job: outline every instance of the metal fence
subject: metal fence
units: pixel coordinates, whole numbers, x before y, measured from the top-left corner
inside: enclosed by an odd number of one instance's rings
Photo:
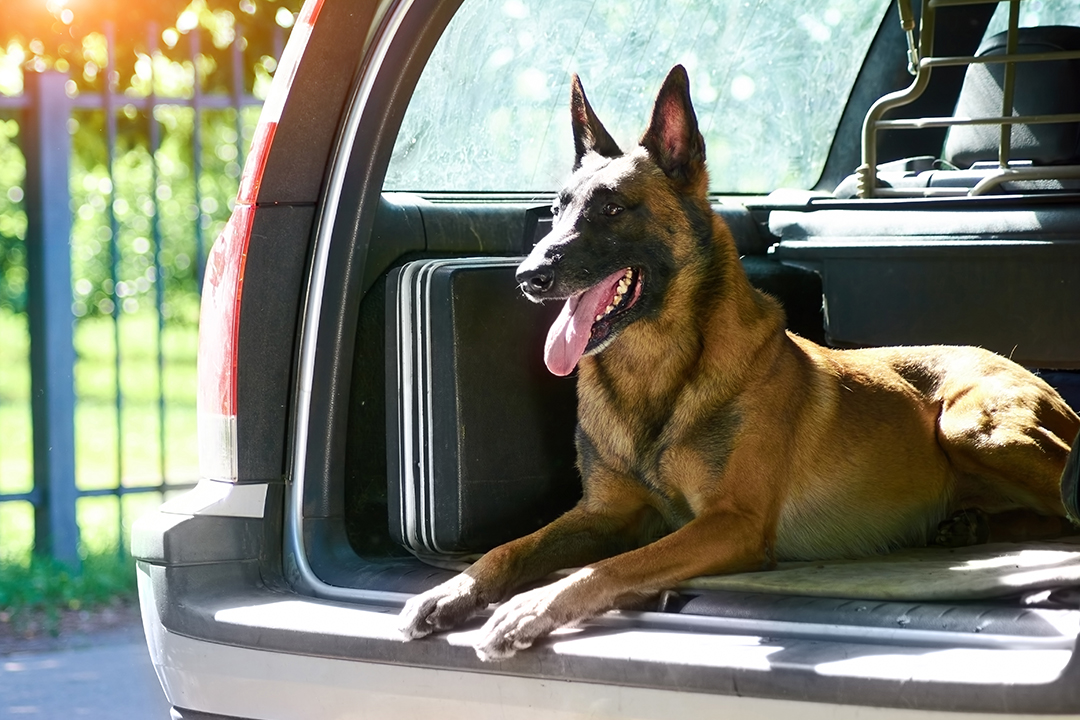
[[[0,189],[0,241],[7,296],[0,299],[0,476],[0,530],[0,553],[15,535],[28,536],[32,520],[34,551],[78,564],[81,526],[114,538],[121,550],[135,497],[157,498],[191,486],[197,478],[194,369],[198,298],[208,242],[227,218],[260,101],[244,85],[242,38],[231,44],[230,93],[203,93],[199,75],[199,32],[191,35],[191,88],[181,96],[158,95],[155,69],[157,32],[150,28],[147,50],[150,76],[145,94],[118,93],[109,81],[103,93],[79,93],[66,73],[25,71],[21,95],[0,95],[0,129],[16,127],[6,134],[21,151],[25,169],[23,180]],[[112,43],[109,39],[106,78],[112,78]]]

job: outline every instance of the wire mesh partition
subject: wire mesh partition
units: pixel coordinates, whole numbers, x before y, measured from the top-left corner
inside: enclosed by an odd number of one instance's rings
[[[130,520],[171,492],[188,488],[198,479],[195,416],[195,368],[200,285],[209,243],[228,218],[247,146],[261,105],[256,84],[245,80],[244,40],[239,31],[229,50],[229,62],[207,67],[198,30],[189,33],[187,60],[167,60],[158,51],[159,31],[150,26],[131,89],[117,90],[112,32],[103,32],[107,58],[101,92],[79,92],[75,82],[57,71],[23,73],[23,87],[0,94],[0,554],[38,549],[77,563],[78,539],[98,547],[115,545],[122,550]],[[62,404],[42,411],[30,396],[42,394],[30,377],[60,377],[59,396],[69,387],[73,405],[65,418]],[[67,277],[68,290],[43,299],[31,291],[35,283],[47,287],[38,267],[53,281]],[[47,238],[57,206],[66,212],[66,237]],[[73,353],[64,379],[64,341],[50,343],[66,324]],[[63,295],[52,326],[41,321],[42,308]],[[223,73],[228,91],[205,92],[213,73]],[[73,426],[71,446],[65,450],[64,425]],[[54,249],[35,257],[38,243]],[[279,56],[284,32],[273,39]],[[70,148],[55,160],[55,147]]]
[[[911,86],[880,98],[868,111],[863,127],[862,164],[858,170],[858,194],[861,198],[936,195],[982,195],[1009,181],[1080,180],[1080,165],[1070,164],[1015,166],[1013,162],[1012,141],[1014,127],[1080,122],[1080,113],[1051,113],[1017,114],[1014,103],[1017,64],[1080,60],[1080,51],[1018,52],[1021,0],[922,0],[919,34],[916,44],[911,0],[899,0],[901,26],[909,40],[909,69],[914,77]],[[964,126],[997,126],[999,130],[997,167],[970,188],[960,187],[927,189],[915,188],[882,187],[878,174],[877,139],[879,132],[889,130],[918,130],[930,128],[951,128]],[[971,117],[963,116],[883,119],[887,113],[915,102],[927,90],[934,67],[1004,65],[1001,87],[1001,114]],[[934,36],[938,9],[952,6],[1001,4],[1008,3],[1009,8],[1005,52],[972,56],[934,56]]]

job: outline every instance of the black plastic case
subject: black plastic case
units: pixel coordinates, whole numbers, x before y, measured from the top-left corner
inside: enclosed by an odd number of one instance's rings
[[[552,376],[543,364],[544,337],[560,308],[555,304],[542,306],[531,303],[518,290],[513,275],[521,258],[418,259],[390,273],[387,292],[387,433],[389,522],[398,542],[419,556],[453,557],[480,552],[542,526],[573,505],[581,493],[573,440],[576,421],[575,380]]]
[[[844,347],[945,344],[978,345],[1007,356],[1030,368],[1080,369],[1080,207],[1043,200],[1006,205],[971,197],[966,203],[859,201],[876,204],[857,209],[819,209],[808,211],[774,211],[770,217],[770,231],[781,240],[773,249],[773,256],[783,262],[815,271],[822,277],[826,329],[830,343]]]

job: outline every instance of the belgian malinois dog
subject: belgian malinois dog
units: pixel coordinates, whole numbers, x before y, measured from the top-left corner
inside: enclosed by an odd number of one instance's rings
[[[665,80],[639,147],[624,153],[597,119],[575,75],[570,103],[577,162],[569,182],[557,197],[553,229],[520,266],[516,277],[529,299],[566,301],[545,343],[547,367],[560,376],[578,370],[579,421],[576,442],[584,495],[578,505],[544,528],[492,550],[459,576],[411,600],[401,614],[402,630],[409,639],[456,626],[484,607],[561,568],[581,567],[562,579],[509,598],[484,625],[476,649],[482,660],[508,657],[550,631],[652,595],[694,576],[764,569],[780,561],[864,556],[905,547],[960,540],[1060,534],[1078,517],[1077,480],[1080,418],[1049,385],[1011,361],[980,348],[943,346],[840,350],[824,348],[786,331],[781,305],[748,284],[730,232],[710,208],[704,143],[692,108],[686,71],[677,65]],[[990,520],[973,525],[962,520],[974,516]]]

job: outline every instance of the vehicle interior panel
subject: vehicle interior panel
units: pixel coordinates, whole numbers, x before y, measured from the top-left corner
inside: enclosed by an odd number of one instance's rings
[[[1056,369],[1076,367],[1080,360],[1080,326],[1072,309],[1080,304],[1080,280],[1073,268],[1080,259],[1080,239],[1075,232],[1080,215],[1074,206],[1043,206],[1015,203],[988,208],[975,217],[959,208],[941,203],[930,210],[818,210],[810,212],[777,211],[770,218],[771,230],[780,240],[773,253],[780,260],[816,270],[822,277],[827,310],[826,331],[832,343],[847,346],[899,344],[976,344],[1012,356],[1029,367]]]

